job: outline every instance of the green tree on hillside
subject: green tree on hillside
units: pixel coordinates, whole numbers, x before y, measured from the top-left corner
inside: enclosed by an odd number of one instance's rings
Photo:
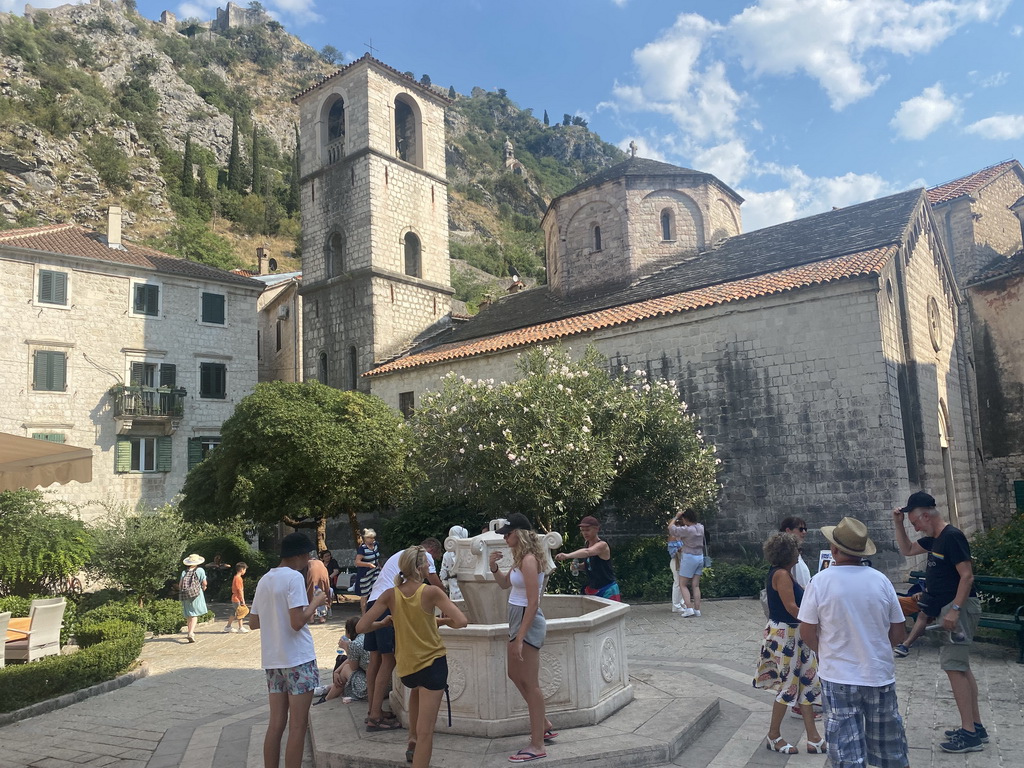
[[[237,115],[232,115],[232,136],[229,154],[227,177],[227,185],[230,190],[241,193],[244,189],[244,181],[242,177],[242,165],[239,146],[238,125]]]
[[[319,52],[320,57],[326,62],[336,66],[343,60],[343,54],[338,49],[331,45],[325,45]]]
[[[185,197],[191,197],[195,194],[194,165],[191,134],[187,134],[185,142],[181,178],[181,194]]]
[[[262,193],[261,169],[261,160],[259,152],[259,139],[257,126],[254,120],[253,125],[252,139],[251,162],[252,169],[251,182],[251,190],[253,194],[258,194]]]
[[[543,123],[545,126],[549,126],[549,118],[547,110],[545,108],[543,115]]]
[[[400,497],[409,484],[405,458],[409,449],[409,433],[400,415],[376,397],[352,391],[341,391],[314,381],[303,383],[276,382],[259,384],[253,394],[243,399],[223,426],[221,445],[187,475],[181,505],[186,520],[214,522],[231,519],[246,519],[266,527],[282,522],[293,527],[314,529],[319,549],[325,548],[326,520],[346,514],[355,540],[358,530],[358,514],[390,505]]]

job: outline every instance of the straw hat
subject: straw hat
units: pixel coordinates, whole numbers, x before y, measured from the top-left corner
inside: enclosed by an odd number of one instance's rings
[[[853,556],[867,557],[876,553],[876,547],[873,541],[868,537],[866,525],[858,519],[850,517],[844,517],[837,526],[825,526],[820,529],[827,540],[837,547],[840,551]]]
[[[183,560],[183,564],[190,567],[202,565],[205,561],[204,557],[198,554],[193,553],[189,555]]]

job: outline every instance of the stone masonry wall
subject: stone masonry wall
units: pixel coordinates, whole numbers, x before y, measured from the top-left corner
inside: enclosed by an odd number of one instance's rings
[[[249,290],[233,285],[194,281],[120,265],[93,264],[47,255],[33,258],[0,250],[0,307],[4,307],[5,334],[0,343],[0,383],[5,394],[0,409],[0,431],[30,437],[35,433],[60,433],[69,445],[93,448],[93,481],[50,487],[46,493],[81,506],[87,519],[99,513],[103,502],[151,506],[168,502],[181,490],[188,467],[187,442],[190,437],[219,436],[221,425],[240,399],[251,392],[257,380],[256,339],[256,303],[259,287]],[[187,390],[183,418],[172,438],[171,472],[115,473],[116,426],[110,387],[128,381],[132,362],[175,364],[177,385]],[[33,390],[32,354],[37,350],[64,351],[67,355],[67,391],[60,392]],[[68,276],[68,308],[36,303],[39,267],[65,272]],[[199,398],[199,363],[215,362],[227,365],[227,399],[221,400]],[[160,284],[161,306],[160,317],[141,317],[130,312],[134,281]],[[222,326],[201,323],[201,292],[226,295],[226,324]]]

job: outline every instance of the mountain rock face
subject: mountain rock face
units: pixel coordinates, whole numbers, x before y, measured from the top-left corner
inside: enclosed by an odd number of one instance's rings
[[[128,1],[102,0],[90,4],[29,11],[28,17],[0,14],[0,227],[29,226],[69,220],[97,225],[110,203],[124,206],[126,236],[168,248],[166,235],[187,218],[226,238],[243,262],[261,243],[297,251],[298,212],[287,200],[295,149],[297,112],[290,97],[337,68],[265,15],[232,27],[224,10],[213,23],[180,22],[167,12],[159,22],[142,18]],[[513,263],[541,279],[539,221],[550,199],[624,156],[586,129],[585,124],[546,126],[499,91],[474,90],[469,97],[432,85],[454,99],[447,115],[447,148],[453,254],[501,275]],[[186,187],[182,169],[188,151],[196,180]],[[259,136],[257,173],[252,173],[253,137]],[[236,179],[227,179],[233,161]],[[231,156],[234,129],[237,155]]]

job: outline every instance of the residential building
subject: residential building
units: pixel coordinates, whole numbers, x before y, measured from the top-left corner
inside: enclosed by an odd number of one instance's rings
[[[106,503],[153,506],[168,502],[181,490],[187,471],[219,443],[222,424],[257,382],[256,303],[263,286],[257,281],[131,243],[121,238],[120,207],[110,209],[106,236],[71,223],[0,232],[0,299],[6,331],[0,343],[0,377],[4,390],[0,415],[0,432],[93,448],[93,481],[87,484],[70,483],[53,491],[54,495],[80,506],[86,516],[96,514]]]

